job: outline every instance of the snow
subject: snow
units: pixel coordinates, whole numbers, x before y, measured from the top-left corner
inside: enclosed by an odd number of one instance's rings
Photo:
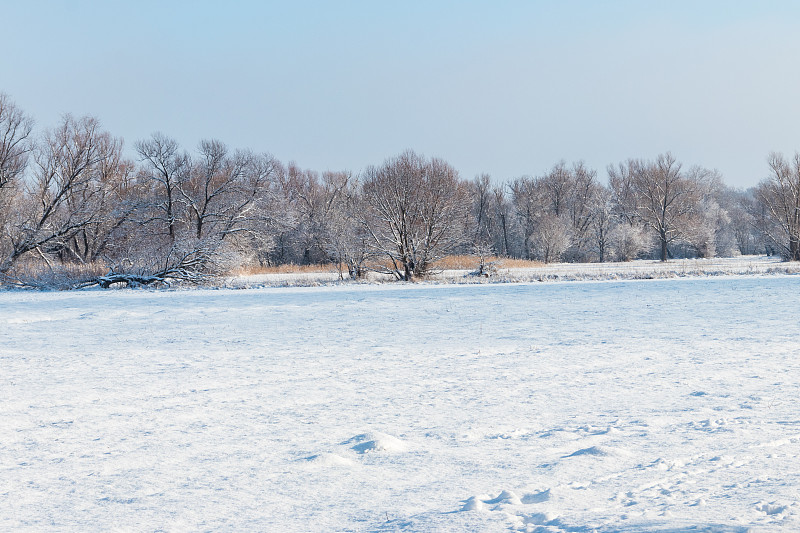
[[[0,530],[431,531],[645,532],[649,531],[800,531],[800,437],[797,297],[800,277],[775,275],[642,281],[471,285],[350,285],[304,288],[166,291],[0,292]]]
[[[678,259],[665,262],[654,260],[639,260],[624,262],[584,263],[554,263],[528,267],[503,268],[501,259],[497,271],[486,277],[476,275],[478,259],[473,270],[446,270],[433,273],[425,283],[467,284],[509,282],[528,282],[597,281],[643,279],[666,279],[680,277],[698,277],[742,275],[773,275],[800,274],[800,266],[795,262],[783,262],[778,256],[751,255],[725,258]],[[269,286],[313,286],[341,283],[340,274],[336,269],[326,272],[278,273],[236,276],[222,279],[220,284],[232,288],[249,288]],[[384,282],[392,279],[390,275],[368,272],[363,282]]]

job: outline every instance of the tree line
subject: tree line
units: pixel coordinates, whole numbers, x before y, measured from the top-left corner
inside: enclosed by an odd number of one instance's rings
[[[0,94],[0,285],[62,284],[68,286],[163,283],[169,280],[200,281],[213,274],[253,265],[336,263],[354,279],[376,270],[404,281],[427,275],[446,254],[460,254],[577,262],[628,261],[637,258],[708,257],[758,253],[777,254],[789,260],[800,260],[800,154],[789,160],[778,154],[768,156],[768,177],[748,191],[727,187],[718,172],[701,167],[685,168],[671,153],[664,153],[651,160],[632,159],[607,167],[607,185],[584,163],[559,162],[543,175],[520,177],[499,185],[485,174],[466,181],[448,162],[406,151],[356,175],[347,171],[321,173],[281,162],[268,153],[232,149],[217,139],[202,140],[192,152],[161,132],[135,143],[135,161],[124,157],[122,141],[103,129],[96,118],[65,115],[53,129],[35,133],[33,120],[7,96]]]

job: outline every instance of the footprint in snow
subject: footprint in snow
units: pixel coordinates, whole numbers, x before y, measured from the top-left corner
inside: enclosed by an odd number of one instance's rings
[[[473,496],[466,500],[462,508],[462,511],[480,511],[485,509],[487,505],[495,506],[503,504],[514,505],[522,505],[522,501],[520,499],[513,491],[503,490],[497,497],[489,498]]]
[[[530,525],[545,526],[550,525],[558,519],[558,515],[547,512],[542,513],[533,513],[529,515],[523,517],[523,523],[527,525],[530,524]]]
[[[784,513],[788,510],[788,506],[775,503],[763,503],[763,502],[756,505],[756,510],[771,516],[778,515]]]
[[[555,526],[558,519],[558,515],[545,510],[538,510],[534,512],[526,512],[526,505],[541,503],[550,500],[550,491],[546,490],[533,494],[525,494],[521,500],[512,490],[503,490],[499,495],[493,498],[487,498],[487,496],[473,496],[463,502],[462,512],[490,512],[501,513],[512,522],[511,529],[518,530],[532,531],[534,526]],[[537,527],[536,531],[541,530]]]
[[[542,503],[551,500],[551,490],[547,489],[536,493],[527,494],[522,497],[522,503],[527,504],[531,504]]]

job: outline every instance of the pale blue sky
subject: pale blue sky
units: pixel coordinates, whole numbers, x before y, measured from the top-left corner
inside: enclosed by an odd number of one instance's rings
[[[270,152],[284,162],[294,160],[304,168],[358,171],[407,149],[449,160],[466,179],[485,171],[498,181],[544,172],[560,159],[585,161],[605,179],[605,166],[632,157],[650,158],[669,149],[681,162],[720,169],[729,185],[748,187],[767,175],[766,156],[772,150],[792,153],[800,147],[800,1],[679,1],[411,1],[228,1],[8,1],[3,2],[0,91],[7,93],[43,127],[53,126],[63,112],[95,115],[111,133],[125,138],[128,147],[157,130],[174,137],[191,151],[202,138],[217,137],[231,146]]]

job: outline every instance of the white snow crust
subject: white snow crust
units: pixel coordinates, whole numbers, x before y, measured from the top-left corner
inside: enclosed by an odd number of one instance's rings
[[[366,531],[689,532],[800,531],[800,278],[795,276],[747,277],[647,281],[468,285],[370,285],[232,290],[35,292],[0,291],[0,531]]]

